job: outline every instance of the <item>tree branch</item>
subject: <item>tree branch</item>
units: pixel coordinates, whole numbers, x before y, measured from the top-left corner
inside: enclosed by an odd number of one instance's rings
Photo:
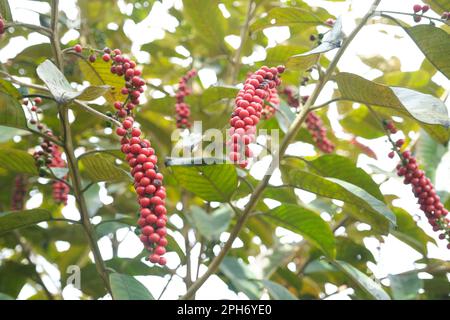
[[[50,39],[52,46],[56,63],[60,70],[63,71],[63,60],[61,52],[60,43],[58,33],[59,8],[59,0],[52,0],[51,5],[51,32]]]
[[[115,119],[104,114],[98,111],[86,104],[76,99],[72,101],[79,106],[84,110],[96,116],[97,117],[101,118],[106,121],[112,122],[113,123],[117,126],[121,126],[121,123]]]
[[[84,230],[87,236],[89,245],[93,254],[97,270],[105,286],[108,293],[113,297],[106,267],[101,255],[101,254],[97,241],[97,236],[94,228],[91,224],[86,202],[82,190],[81,177],[79,172],[77,160],[74,153],[74,148],[68,115],[68,107],[65,105],[58,105],[58,111],[62,128],[64,145],[63,147],[66,154],[73,188],[73,192],[77,202],[81,217],[81,222]],[[52,16],[51,27],[52,31],[51,40],[52,48],[58,68],[63,72],[63,64],[58,33],[59,0],[52,0]]]
[[[284,138],[278,152],[274,152],[273,159],[281,158],[284,154],[287,148],[300,129],[311,107],[315,102],[321,91],[332,75],[340,59],[351,42],[373,14],[381,0],[375,0],[370,9],[357,26],[352,32],[347,39],[343,41],[342,45],[331,62],[323,78],[319,80],[312,94],[291,125]],[[267,170],[264,177],[257,186],[251,196],[242,214],[233,228],[227,241],[217,256],[213,259],[204,275],[195,281],[186,293],[181,299],[190,299],[203,284],[217,269],[231,248],[234,241],[245,224],[251,212],[259,200],[275,169],[275,166],[271,165]]]

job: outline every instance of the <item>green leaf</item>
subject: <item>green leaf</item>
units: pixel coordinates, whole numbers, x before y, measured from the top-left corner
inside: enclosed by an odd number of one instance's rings
[[[52,219],[51,213],[49,211],[41,209],[31,209],[33,210],[13,211],[0,213],[0,234],[16,229],[32,225],[43,221],[47,221]]]
[[[238,184],[237,173],[234,165],[228,164],[214,164],[210,165],[177,166],[171,166],[172,173],[182,187],[189,191],[194,193],[205,200],[210,201],[217,201],[224,202],[230,199]]]
[[[396,229],[392,230],[392,234],[397,238],[410,246],[414,249],[421,253],[422,255],[427,256],[427,242],[436,243],[435,240],[419,227],[410,214],[404,210],[400,208],[392,208],[392,209],[396,216],[397,225]]]
[[[266,49],[267,56],[266,54],[265,64],[268,65],[281,65],[279,64],[285,65],[289,58],[299,52],[303,52],[308,51],[309,48],[305,46],[291,45],[278,45],[271,48]]]
[[[2,148],[0,151],[0,168],[3,168],[9,171],[20,173],[24,173],[33,175],[37,175],[37,171],[34,160],[31,154],[21,150],[13,149]]]
[[[154,275],[163,276],[167,274],[166,268],[158,267],[157,266],[151,267],[143,262],[137,258],[132,259],[130,258],[124,258],[115,258],[105,261],[106,266],[111,269],[119,273],[125,274],[129,276]]]
[[[103,205],[103,204],[100,199],[99,193],[100,189],[100,186],[96,183],[95,183],[89,187],[84,193],[84,197],[86,198],[86,202],[89,204],[87,210],[90,217],[91,217],[95,216],[99,208],[100,209]]]
[[[3,93],[5,92],[0,92],[0,125],[22,129],[28,129],[27,125],[27,121],[23,110],[21,105],[17,100],[8,94]]]
[[[361,105],[357,108],[352,110],[346,114],[344,118],[340,120],[340,123],[346,131],[360,137],[367,139],[373,139],[381,137],[386,135],[386,133],[380,125],[379,121],[375,118],[367,107]]]
[[[231,208],[225,205],[215,210],[209,214],[201,208],[196,206],[191,206],[191,213],[189,217],[192,219],[193,224],[201,235],[203,235],[206,239],[210,241],[214,240],[218,240],[222,232],[227,230],[231,220],[232,216],[232,212]]]
[[[278,225],[286,228],[305,237],[310,242],[321,250],[326,255],[329,257],[334,258],[336,253],[335,240],[330,227],[317,213],[296,205],[290,204],[284,204],[273,209],[264,215],[276,221]]]
[[[6,80],[2,79],[0,79],[0,92],[2,92],[11,96],[17,99],[21,98],[21,94],[17,88],[10,82]]]
[[[363,169],[356,167],[352,160],[346,157],[338,155],[331,154],[329,155],[324,155],[309,162],[311,168],[322,176],[339,179],[350,183],[363,189],[379,200],[384,202],[384,198],[379,189],[379,187],[372,179],[370,175],[366,173]]]
[[[296,69],[302,71],[306,70],[313,66],[318,59],[321,53],[324,53],[339,47],[343,38],[342,26],[342,22],[340,16],[333,26],[332,30],[325,35],[320,45],[313,49],[304,53],[295,55],[289,58],[286,67],[292,69]]]
[[[333,178],[324,178],[314,174],[298,170],[293,170],[289,174],[291,183],[296,187],[316,194],[320,196],[343,201],[348,204],[355,206],[355,210],[347,212],[359,220],[368,223],[374,228],[382,233],[387,234],[391,226],[395,225],[395,216],[389,208],[382,202],[374,197],[364,190],[357,186],[341,180]]]
[[[62,103],[66,103],[71,100],[78,98],[82,100],[93,100],[103,95],[110,87],[105,86],[99,87],[88,87],[82,91],[79,92],[72,88],[70,84],[63,74],[50,60],[46,60],[37,67],[36,72],[39,77],[46,85],[57,102]]]
[[[427,177],[434,183],[436,176],[436,171],[440,163],[442,158],[447,151],[447,149],[443,145],[439,144],[433,139],[425,131],[421,131],[420,136],[417,142],[416,147],[416,155],[425,172]]]
[[[419,291],[423,286],[423,281],[419,278],[417,273],[413,272],[409,273],[394,275],[389,275],[390,286],[392,291],[392,294],[395,300],[412,300],[417,298]]]
[[[442,143],[446,143],[449,137],[448,128],[450,124],[447,109],[443,102],[433,96],[405,88],[395,87],[390,87],[367,80],[354,74],[340,72],[336,77],[336,81],[340,90],[342,98],[353,101],[370,105],[391,108],[400,113],[415,119],[429,132]]]
[[[190,95],[186,97],[186,102],[192,106],[197,106],[200,110],[213,111],[217,109],[217,105],[215,104],[225,99],[234,99],[236,96],[239,90],[238,88],[229,86],[211,86],[205,90],[199,95]],[[151,108],[153,109],[153,103],[154,99],[150,103]],[[175,104],[172,104],[171,107],[173,108]]]
[[[290,126],[294,120],[296,116],[296,115],[290,108],[285,101],[281,101],[277,111],[276,110],[275,116],[277,120],[281,130],[285,133],[287,132]]]
[[[0,16],[4,18],[6,20],[10,22],[13,20],[10,7],[8,1],[9,0],[0,0]]]
[[[262,280],[262,283],[266,289],[267,289],[269,294],[273,299],[278,300],[298,300],[291,292],[284,287],[277,283],[269,280]]]
[[[375,282],[366,275],[351,265],[343,261],[334,261],[331,263],[347,276],[350,281],[357,287],[362,290],[375,300],[390,300],[389,295],[384,291],[380,285]]]
[[[127,275],[118,273],[113,273],[109,275],[110,280],[112,293],[115,300],[154,300],[153,296],[149,292],[144,285],[143,285],[132,276]]]
[[[405,28],[404,29],[417,45],[432,64],[448,78],[450,79],[450,62],[448,58],[450,55],[450,34],[440,28],[427,24],[422,24],[413,27]],[[441,14],[443,11],[437,13]],[[448,4],[447,9],[448,11]]]
[[[14,298],[6,294],[2,293],[0,293],[0,300],[14,300]]]
[[[225,33],[224,28],[226,21],[219,9],[218,5],[216,2],[208,0],[191,0],[183,3],[183,13],[186,20],[193,28],[193,32],[199,39],[201,44],[203,44],[210,50],[209,54],[227,53],[227,52],[224,42]],[[206,20],[205,17],[209,17]]]
[[[438,14],[440,14],[444,12],[444,11],[448,11],[448,1],[446,0],[424,0],[423,2],[429,5],[432,9],[434,11]]]
[[[97,59],[94,63],[88,62],[83,59],[79,59],[78,65],[83,75],[87,81],[89,81],[92,86],[107,86],[109,90],[104,95],[105,99],[112,105],[115,101],[124,101],[126,95],[122,95],[120,91],[125,84],[123,78],[113,74],[110,72],[111,64],[103,61],[102,59]]]
[[[110,89],[110,87],[108,86],[102,85],[104,86],[89,86],[82,90],[82,91],[77,97],[78,100],[87,101],[91,101],[96,99],[106,94]]]
[[[324,21],[316,15],[310,11],[298,8],[292,7],[286,7],[282,8],[274,8],[269,11],[266,16],[257,20],[250,26],[250,30],[253,32],[266,28],[277,26],[306,26],[304,27],[323,25]]]
[[[130,177],[127,172],[122,165],[118,164],[117,161],[118,160],[113,151],[99,151],[97,152],[92,152],[83,154],[79,157],[79,161],[89,178],[94,182],[109,181],[107,182],[130,181]]]
[[[69,171],[69,169],[68,168],[58,167],[49,167],[50,171],[52,172],[54,176],[60,179],[62,179],[68,175]]]
[[[108,235],[113,233],[119,229],[124,228],[130,228],[129,224],[123,222],[117,221],[106,221],[100,223],[95,227],[98,238]]]
[[[255,276],[248,266],[240,260],[236,258],[232,257],[225,257],[219,268],[222,273],[228,278],[235,289],[242,292],[247,295],[249,299],[256,300],[254,299],[259,299],[262,293]]]
[[[0,274],[2,275],[0,278],[0,292],[8,295],[13,297],[17,297],[23,287],[27,282],[31,278],[35,275],[35,266],[29,264],[25,265],[15,261],[3,259],[2,263],[0,266]]]

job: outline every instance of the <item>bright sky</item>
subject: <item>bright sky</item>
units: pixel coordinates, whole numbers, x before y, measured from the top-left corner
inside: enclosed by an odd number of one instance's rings
[[[341,60],[338,67],[342,71],[353,72],[370,79],[380,76],[380,71],[372,70],[360,61],[357,56],[381,55],[386,58],[396,56],[400,59],[402,71],[414,71],[419,68],[424,58],[423,54],[407,36],[397,27],[382,25],[371,25],[364,28],[355,39]],[[165,0],[161,3],[156,2],[149,16],[137,25],[131,19],[125,23],[125,32],[134,42],[132,52],[143,62],[149,58],[147,53],[139,52],[140,44],[164,37],[164,30],[173,31],[179,23],[167,13],[168,8],[174,5],[179,8],[183,4],[178,0]],[[414,261],[420,259],[421,255],[392,236],[388,236],[381,245],[376,239],[365,239],[366,244],[378,262],[369,266],[377,278],[406,271],[415,268]],[[337,2],[317,0],[306,0],[308,4],[326,8],[331,14],[343,16],[344,31],[347,35],[355,25],[355,19],[365,14],[373,0],[365,0]],[[396,204],[404,208],[420,220],[419,225],[431,235],[437,239],[417,206],[409,187],[403,185],[401,181],[392,179],[381,185],[382,193],[394,193],[400,197]],[[10,0],[14,18],[19,21],[39,24],[38,14],[33,11],[44,13],[49,11],[49,4],[34,1]],[[228,289],[226,284],[216,276],[212,276],[198,292],[197,299],[247,299],[244,294],[236,294]],[[386,158],[390,146],[381,138],[371,142],[371,147],[378,153],[378,162],[361,154],[358,162],[359,166],[370,172],[369,164],[373,164],[385,170],[393,170],[397,162]],[[28,39],[21,37],[12,40],[8,46],[0,52],[0,62],[4,62],[23,50],[26,46],[48,41],[38,34],[31,34]],[[118,232],[119,239],[125,239],[119,247],[119,256],[132,258],[141,252],[142,246],[135,234],[123,229]],[[438,171],[437,189],[450,191],[448,183],[450,179],[450,153],[446,153]],[[421,2],[414,0],[392,1],[383,0],[378,9],[397,11],[411,11],[413,4]],[[289,30],[285,27],[275,27],[263,31],[269,39],[270,47],[289,39]],[[154,296],[158,297],[167,280],[159,277],[138,277],[148,288]],[[162,298],[175,299],[186,291],[181,278],[175,276]],[[429,257],[450,260],[450,251],[446,249],[443,241],[438,241],[438,246],[429,244]],[[216,83],[217,77],[212,69],[204,69],[199,72],[201,81],[206,87]],[[70,19],[75,19],[78,13],[74,0],[60,1],[62,8]],[[61,276],[56,268],[40,257],[38,261],[54,280],[58,280]],[[338,137],[343,135],[338,123],[336,107],[332,104],[329,109],[329,116]],[[104,259],[112,258],[110,240],[105,237],[100,240],[100,245]],[[78,219],[79,215],[71,196],[68,205],[63,212],[66,217]],[[300,241],[301,237],[281,228],[276,233],[282,236],[284,242]],[[252,56],[243,58],[244,63],[263,60],[265,56],[264,49],[258,49]],[[301,144],[302,148],[290,148],[288,152],[304,155],[315,154],[311,147]],[[76,299],[80,297],[80,291],[71,287],[66,287],[63,292],[65,299]],[[450,88],[450,81],[438,72],[432,79],[445,88]],[[38,206],[42,200],[42,194],[35,194],[27,204],[29,208]],[[19,295],[19,299],[25,299],[35,293],[31,286],[26,286]],[[78,31],[71,30],[63,36],[63,43],[78,38]],[[173,268],[177,266],[179,261],[175,254],[168,253],[167,258],[169,267]],[[102,184],[100,196],[103,203],[110,203],[112,199]],[[331,84],[324,91],[318,102],[329,100],[333,88]],[[256,164],[251,173],[259,178],[263,173],[264,164]],[[328,297],[330,299],[346,299],[350,289]],[[302,191],[297,193],[304,202],[313,200],[314,196]],[[225,39],[233,46],[239,45],[239,40],[234,36],[230,36]],[[192,261],[195,270],[199,247],[193,248]],[[70,245],[61,241],[57,244],[60,251],[66,251]],[[177,226],[182,224],[181,219],[174,214],[170,220]],[[55,283],[47,276],[45,281],[51,289],[56,290]],[[331,294],[338,289],[333,285],[328,283],[326,293]],[[281,184],[280,174],[275,174],[271,181],[275,184]],[[122,11],[127,12],[130,8],[119,0]],[[260,266],[253,262],[251,266],[257,275]],[[186,271],[181,267],[177,273],[183,277]],[[233,246],[238,247],[243,244],[238,238]],[[180,234],[174,233],[174,237],[178,240],[182,240]],[[190,57],[179,63],[186,64],[190,63]],[[229,234],[223,233],[221,240],[225,241]],[[379,183],[384,177],[374,176]],[[205,271],[207,267],[201,266],[200,273]],[[327,56],[332,57],[335,52],[328,52]],[[94,218],[94,223],[98,223],[101,218]],[[182,47],[177,47],[180,53],[184,52]],[[421,278],[430,276],[425,274],[420,274]],[[179,241],[182,248],[184,242]],[[223,10],[225,18],[227,12]],[[380,30],[387,30],[381,34]]]

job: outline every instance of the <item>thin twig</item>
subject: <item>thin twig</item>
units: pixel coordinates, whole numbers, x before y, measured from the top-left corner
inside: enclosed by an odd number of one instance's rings
[[[446,21],[440,18],[431,17],[426,15],[415,13],[410,13],[395,11],[381,10],[379,11],[375,11],[375,14],[380,14],[378,15],[382,16],[386,13],[394,14],[405,15],[413,17],[416,16],[427,19],[432,20],[438,21],[442,23],[446,23]]]
[[[347,99],[339,98],[334,98],[319,105],[313,106],[309,109],[312,111],[322,108],[329,105],[330,104],[334,102],[346,100]]]
[[[8,23],[5,25],[5,29],[10,28],[21,27],[26,28],[31,30],[42,34],[46,36],[50,36],[51,32],[51,29],[42,26],[31,24],[19,22],[11,22],[13,23]]]
[[[75,99],[73,102],[84,110],[96,116],[97,117],[101,118],[106,121],[112,122],[113,123],[117,126],[121,126],[121,123],[117,120],[102,113],[96,110],[85,103],[84,103],[81,101]]]

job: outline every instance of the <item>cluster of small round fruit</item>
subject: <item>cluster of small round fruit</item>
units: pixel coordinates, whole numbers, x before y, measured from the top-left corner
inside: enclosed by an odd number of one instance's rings
[[[239,92],[235,100],[235,107],[230,120],[231,127],[229,131],[231,139],[227,143],[230,147],[229,159],[233,162],[238,163],[240,167],[245,168],[248,164],[247,158],[252,157],[252,153],[248,145],[255,140],[256,126],[260,119],[263,109],[264,99],[268,98],[270,94],[270,90],[275,88],[281,84],[280,74],[284,72],[285,66],[272,67],[262,66],[259,70],[247,77],[243,87]]]
[[[428,5],[423,5],[415,4],[413,7],[413,13],[414,11],[413,17],[414,21],[418,23],[419,22],[421,21],[422,17],[423,14],[427,12],[430,8],[430,6]],[[443,13],[442,11],[441,18],[443,20],[450,20],[450,12],[444,11]]]
[[[27,190],[26,187],[26,180],[24,176],[22,175],[17,175],[15,178],[14,184],[13,195],[11,201],[11,210],[17,211],[18,210],[22,210],[24,206],[24,201]]]
[[[335,148],[334,144],[327,138],[327,130],[324,126],[322,121],[318,115],[314,112],[309,112],[305,120],[306,125],[308,130],[312,136],[313,139],[316,145],[322,152],[327,153],[332,153]]]
[[[282,92],[286,95],[288,105],[296,109],[297,110],[299,106],[299,102],[297,97],[296,97],[292,88],[288,87],[285,87]]]
[[[116,129],[116,133],[121,139],[121,150],[126,156],[126,160],[130,167],[130,172],[134,179],[134,187],[138,197],[138,202],[140,206],[138,224],[136,231],[146,250],[150,252],[148,259],[150,262],[165,265],[167,261],[164,256],[168,242],[166,236],[167,211],[165,205],[166,191],[162,184],[164,176],[158,171],[157,158],[149,140],[142,138],[142,132],[135,124],[133,111],[140,102],[139,98],[144,89],[145,81],[140,77],[141,73],[136,67],[135,62],[123,56],[120,50],[105,48],[103,52],[102,60],[107,63],[111,63],[110,69],[111,73],[124,78],[125,85],[120,92],[126,97],[121,101],[115,101],[114,106],[117,111],[116,115],[121,121],[121,126]],[[82,52],[83,48],[78,45],[73,48],[78,53]],[[88,60],[92,63],[96,61],[96,55],[91,55]]]
[[[306,126],[307,124],[307,129],[311,135],[316,145],[322,152],[327,153],[332,153],[335,147],[333,143],[327,138],[327,130],[324,126],[322,121],[318,115],[314,112],[310,111],[307,116],[305,120]],[[286,95],[288,104],[292,107],[296,109],[298,108],[300,104],[299,99],[295,96],[292,88],[286,88],[282,91]],[[306,103],[310,96],[305,95],[300,97],[301,103],[303,105]]]
[[[416,159],[408,150],[401,152],[401,148],[404,144],[404,139],[399,139],[395,142],[390,139],[394,149],[388,154],[389,158],[394,158],[396,154],[400,157],[400,162],[397,166],[397,175],[404,178],[404,183],[412,185],[412,191],[417,199],[421,209],[425,214],[430,224],[435,232],[441,232],[439,238],[443,240],[446,238],[449,243],[447,246],[450,250],[450,221],[447,217],[448,211],[444,206],[436,192],[436,191],[430,179],[425,176],[424,172],[420,169]],[[385,121],[384,125],[387,131],[392,134],[396,133],[397,129],[392,121]]]
[[[51,140],[44,138],[43,142],[40,144],[41,150],[35,151],[33,155],[40,176],[44,177],[49,175],[48,169],[53,167],[58,168],[66,168],[66,162],[61,158],[62,154],[58,145],[54,144]],[[30,111],[31,116],[29,120],[29,124],[36,125],[36,128],[46,136],[53,137],[53,133],[50,129],[46,128],[44,124],[40,122],[38,115],[42,113],[42,109],[37,106],[42,103],[42,98],[36,97],[33,101],[26,99],[22,101],[23,105]],[[56,203],[60,203],[67,204],[68,195],[70,190],[68,185],[64,181],[68,178],[64,176],[61,181],[57,180],[53,182],[52,187],[53,190],[52,195]]]
[[[274,115],[280,104],[280,101],[277,89],[276,87],[269,89],[269,94],[266,100],[267,103],[264,104],[263,109],[261,113],[261,117],[264,119],[269,119]]]
[[[53,182],[52,187],[52,196],[56,203],[62,203],[65,205],[67,205],[68,196],[70,189],[66,182],[65,184],[63,181],[67,180],[67,176],[64,176],[62,181],[57,180]],[[66,162],[62,157],[62,153],[57,145],[53,145],[52,150],[52,155],[50,167],[55,168],[66,168]]]
[[[192,78],[197,75],[197,72],[194,68],[185,75],[179,80],[178,90],[176,94],[176,105],[175,107],[177,128],[190,128],[191,124],[189,120],[190,114],[190,106],[185,101],[185,97],[191,94],[191,90],[188,86],[188,81]]]

